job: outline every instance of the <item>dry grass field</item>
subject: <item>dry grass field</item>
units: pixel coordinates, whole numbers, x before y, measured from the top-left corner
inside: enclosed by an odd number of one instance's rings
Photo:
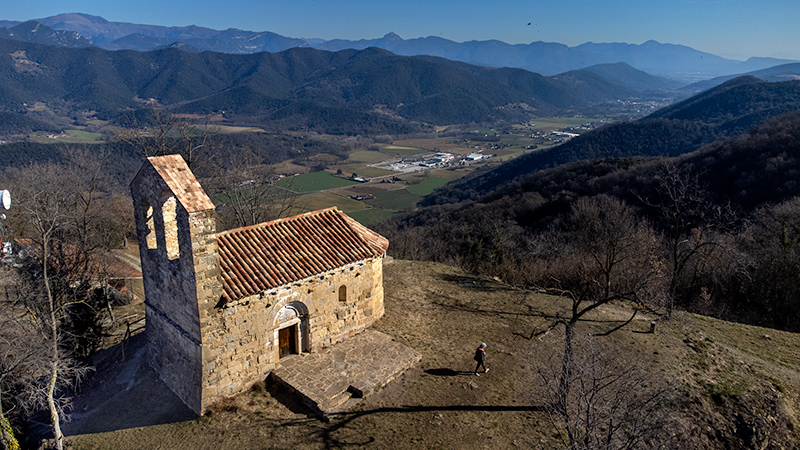
[[[280,403],[261,386],[217,405],[209,415],[192,419],[181,418],[179,407],[171,420],[162,413],[170,395],[154,403],[147,385],[116,385],[117,392],[140,392],[138,400],[129,394],[117,410],[135,412],[115,422],[113,414],[106,416],[101,431],[69,436],[67,442],[70,449],[259,449],[263,448],[312,449],[360,447],[382,449],[558,448],[558,435],[544,410],[547,406],[536,368],[548,369],[548,355],[558,354],[563,338],[563,326],[529,340],[534,332],[543,332],[568,305],[560,298],[519,291],[495,280],[473,277],[438,263],[398,261],[385,265],[386,314],[375,327],[423,355],[421,365],[366,399],[353,410],[322,423],[291,403]],[[725,322],[681,313],[673,322],[660,322],[655,333],[648,333],[651,318],[643,316],[611,335],[597,338],[600,345],[612,349],[617,358],[644,366],[654,381],[667,383],[673,390],[661,413],[670,420],[661,437],[682,436],[667,443],[674,448],[797,448],[800,397],[800,335]],[[599,332],[626,320],[631,310],[613,305],[596,312],[577,327],[579,336]],[[488,374],[473,375],[472,351],[482,341],[487,343]],[[90,398],[100,380],[107,390],[115,383],[100,373],[81,395]],[[154,376],[142,365],[140,377]],[[148,424],[144,418],[158,416]]]

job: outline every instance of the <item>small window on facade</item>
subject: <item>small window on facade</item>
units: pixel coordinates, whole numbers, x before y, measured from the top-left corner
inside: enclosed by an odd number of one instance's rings
[[[164,230],[167,254],[168,260],[173,260],[179,258],[180,254],[178,238],[178,232],[176,210],[176,200],[174,196],[171,196],[165,200],[162,207],[162,211],[164,223]]]
[[[342,285],[339,289],[339,301],[342,302],[346,302],[347,300],[347,290],[346,286]]]
[[[148,203],[144,202],[142,205],[142,214],[143,212],[147,230],[146,239],[147,249],[157,249],[157,244],[154,221],[153,212],[153,208]]]

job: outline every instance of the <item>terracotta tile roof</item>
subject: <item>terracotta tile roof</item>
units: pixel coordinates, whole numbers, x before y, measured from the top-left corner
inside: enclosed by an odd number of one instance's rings
[[[261,224],[218,233],[219,257],[223,288],[223,300],[228,301],[237,299],[365,259],[382,256],[390,246],[387,239],[363,226],[334,207]]]
[[[165,181],[178,200],[188,212],[194,212],[207,210],[215,208],[212,202],[203,189],[186,163],[179,154],[154,157],[148,157],[147,159],[157,172]]]

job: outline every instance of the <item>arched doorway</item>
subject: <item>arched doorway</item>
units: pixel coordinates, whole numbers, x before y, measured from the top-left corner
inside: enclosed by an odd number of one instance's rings
[[[293,302],[283,307],[278,313],[275,322],[275,341],[278,345],[278,356],[281,358],[294,354],[298,354],[309,349],[311,344],[308,341],[308,328],[307,324],[308,318],[307,310],[303,304],[299,302]]]

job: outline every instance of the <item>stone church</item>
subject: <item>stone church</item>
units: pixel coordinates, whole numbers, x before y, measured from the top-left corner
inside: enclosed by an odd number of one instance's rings
[[[203,414],[214,401],[247,389],[256,381],[262,380],[285,358],[305,352],[314,352],[362,331],[383,315],[382,261],[389,244],[385,238],[361,225],[334,207],[247,227],[220,232],[216,231],[214,206],[180,155],[149,157],[131,183],[146,300],[147,360],[166,384],[196,413]]]

